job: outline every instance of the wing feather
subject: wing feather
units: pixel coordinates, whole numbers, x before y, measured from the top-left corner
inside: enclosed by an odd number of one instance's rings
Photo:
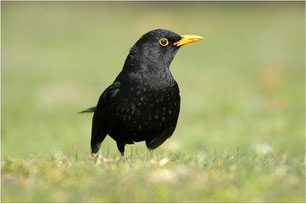
[[[114,116],[111,111],[110,107],[120,89],[120,83],[114,83],[108,87],[102,94],[99,99],[98,103],[93,116],[92,125],[91,145],[92,153],[96,153],[99,149],[101,143],[109,132],[112,127],[112,125],[114,120]]]

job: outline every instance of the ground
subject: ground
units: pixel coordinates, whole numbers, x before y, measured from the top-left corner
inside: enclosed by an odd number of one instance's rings
[[[305,14],[304,2],[195,2],[191,3],[177,2],[142,3],[137,2],[2,2],[2,126],[1,131],[2,201],[7,202],[305,202],[305,114]],[[203,36],[205,40],[182,47],[171,65],[171,71],[180,86],[182,100],[181,111],[177,127],[172,137],[153,153],[147,151],[143,142],[126,148],[126,158],[121,158],[114,142],[108,137],[104,141],[98,158],[91,158],[89,145],[92,114],[78,114],[78,112],[95,105],[101,93],[114,79],[121,69],[129,49],[143,33],[156,28],[167,28],[181,34],[194,34]]]
[[[79,159],[75,157],[66,157],[57,153],[47,158],[39,158],[35,157],[24,160],[8,159],[4,161],[3,174],[3,181],[9,188],[3,188],[4,201],[9,202],[119,202],[229,202],[303,202],[304,186],[300,179],[304,177],[304,169],[301,160],[289,158],[284,154],[276,155],[270,153],[264,156],[242,154],[238,152],[233,154],[221,152],[212,152],[208,154],[197,155],[169,153],[155,155],[148,152],[146,154],[138,155],[134,153],[128,154],[127,158],[103,158],[100,154],[100,158]]]

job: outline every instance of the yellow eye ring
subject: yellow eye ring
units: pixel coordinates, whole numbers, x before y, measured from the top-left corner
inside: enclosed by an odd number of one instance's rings
[[[163,38],[159,40],[160,45],[165,46],[167,46],[169,43],[167,39],[165,38]]]

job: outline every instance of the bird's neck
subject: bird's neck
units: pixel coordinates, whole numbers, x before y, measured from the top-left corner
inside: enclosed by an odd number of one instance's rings
[[[169,70],[170,65],[172,61],[173,60],[165,60],[162,55],[159,56],[151,54],[147,52],[143,52],[138,50],[134,50],[132,49],[125,61],[125,63],[123,69],[138,70],[145,70],[150,72],[151,71],[156,71]]]
[[[164,64],[153,63],[149,61],[144,62],[138,59],[137,59],[133,56],[129,55],[126,60],[123,69],[120,74],[116,80],[133,82],[134,83],[149,83],[153,85],[157,88],[159,87],[161,88],[175,85],[176,83],[169,69],[169,67]]]

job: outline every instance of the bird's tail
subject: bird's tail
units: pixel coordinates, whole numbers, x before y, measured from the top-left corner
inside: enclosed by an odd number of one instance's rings
[[[82,111],[78,113],[87,113],[94,112],[96,109],[96,107],[92,107],[90,108],[89,108],[83,111]]]

